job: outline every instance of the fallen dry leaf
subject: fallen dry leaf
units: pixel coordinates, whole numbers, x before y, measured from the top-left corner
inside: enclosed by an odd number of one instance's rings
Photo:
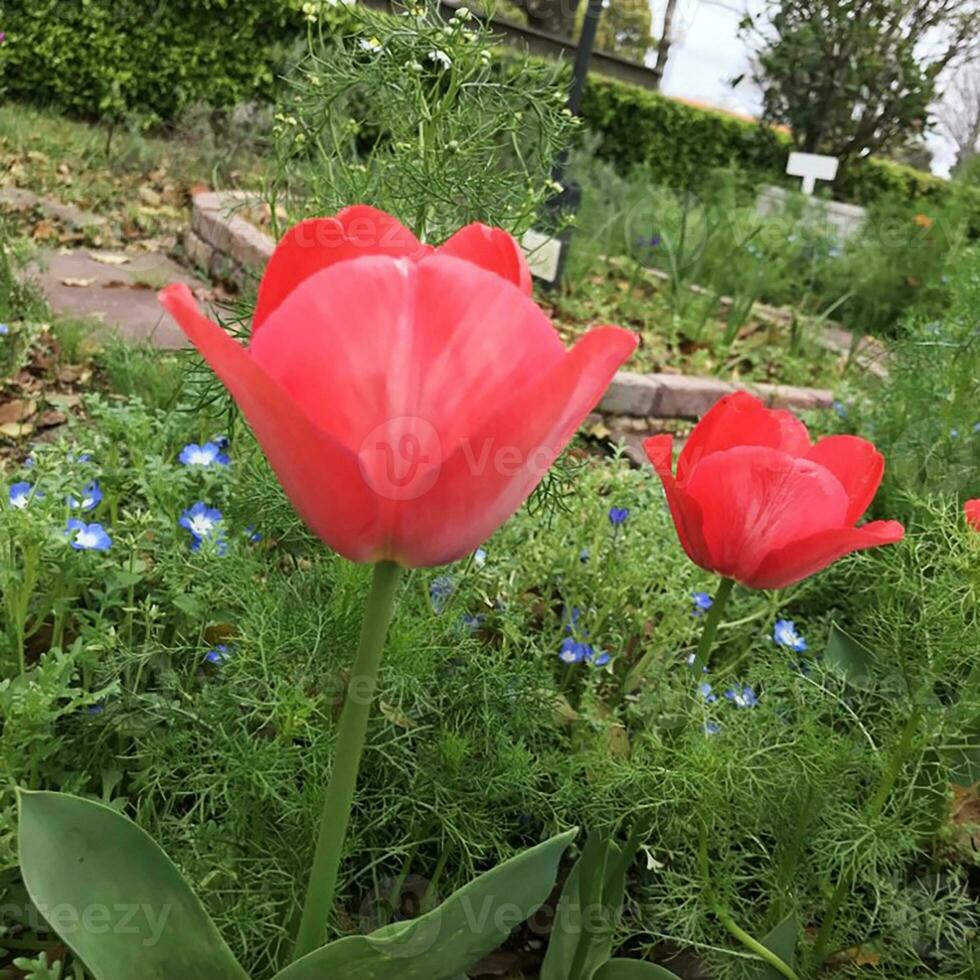
[[[121,265],[126,264],[132,261],[130,256],[120,253],[90,251],[88,254],[94,261],[107,265]]]
[[[52,223],[45,221],[38,221],[32,230],[32,236],[35,240],[42,241],[53,240],[59,238],[59,231]]]
[[[21,438],[31,434],[34,430],[34,426],[30,423],[25,423],[9,422],[4,424],[0,425],[0,434],[8,438],[13,439]]]
[[[0,424],[23,422],[36,412],[36,402],[32,399],[14,399],[4,403],[0,403]]]
[[[92,286],[97,280],[94,278],[67,277],[61,280],[62,284],[69,287],[83,288]]]
[[[49,403],[64,409],[76,407],[81,404],[82,396],[78,394],[54,392],[47,395],[46,399]]]
[[[42,428],[49,428],[63,424],[67,421],[67,417],[63,412],[53,409],[47,409],[37,418],[37,425]]]

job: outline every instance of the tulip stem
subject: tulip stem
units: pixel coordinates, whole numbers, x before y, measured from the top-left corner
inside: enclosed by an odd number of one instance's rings
[[[359,644],[338,728],[331,773],[324,800],[318,839],[301,920],[292,957],[296,960],[316,950],[324,943],[327,924],[335,893],[369,719],[376,689],[383,646],[393,614],[395,593],[403,569],[392,561],[375,564],[371,588],[366,603]]]
[[[735,584],[734,579],[722,578],[721,582],[705,619],[704,627],[695,657],[693,668],[696,677],[700,677],[703,669],[707,665],[714,643],[715,636],[723,613]]]

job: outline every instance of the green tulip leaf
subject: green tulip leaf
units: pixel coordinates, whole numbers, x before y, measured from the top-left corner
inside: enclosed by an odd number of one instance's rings
[[[677,974],[659,965],[637,960],[618,958],[608,960],[594,975],[594,980],[680,980]]]
[[[842,630],[836,623],[832,623],[824,656],[825,663],[840,674],[853,686],[860,689],[866,689],[871,686],[874,667],[874,655],[869,649]]]
[[[574,829],[526,851],[470,882],[433,910],[413,920],[388,925],[366,936],[344,937],[304,957],[277,974],[275,980],[319,980],[334,976],[349,980],[456,980],[467,968],[497,948],[515,927],[535,912],[552,891],[562,855],[578,832]]]
[[[197,897],[164,852],[138,825],[104,805],[65,794],[18,791],[20,860],[22,876],[31,899],[61,939],[79,956],[96,980],[228,980],[248,980]]]
[[[794,971],[796,963],[796,952],[799,930],[796,913],[789,914],[759,941],[786,965]],[[759,963],[752,974],[752,980],[785,980],[786,974],[767,963]]]

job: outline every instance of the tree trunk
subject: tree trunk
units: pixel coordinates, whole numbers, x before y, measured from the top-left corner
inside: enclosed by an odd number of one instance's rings
[[[657,53],[654,69],[656,74],[655,85],[658,90],[661,86],[673,39],[673,22],[676,10],[677,0],[667,0],[662,34],[656,49]]]

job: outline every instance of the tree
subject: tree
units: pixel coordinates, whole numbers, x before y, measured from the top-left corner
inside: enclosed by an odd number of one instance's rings
[[[753,45],[755,57],[753,78],[763,91],[764,120],[789,126],[796,149],[839,156],[843,162],[872,153],[885,153],[912,142],[928,128],[939,75],[975,48],[980,19],[977,0],[767,0],[767,18],[761,22],[747,15],[741,29]]]
[[[950,79],[945,97],[938,110],[939,125],[957,147],[957,157],[953,170],[957,173],[963,171],[980,152],[980,61],[975,60],[966,64]]]
[[[653,42],[652,33],[652,15],[648,0],[611,0],[601,13],[596,36],[596,49],[630,60],[642,63]],[[588,5],[585,0],[579,3],[576,24],[576,35],[580,30]]]

